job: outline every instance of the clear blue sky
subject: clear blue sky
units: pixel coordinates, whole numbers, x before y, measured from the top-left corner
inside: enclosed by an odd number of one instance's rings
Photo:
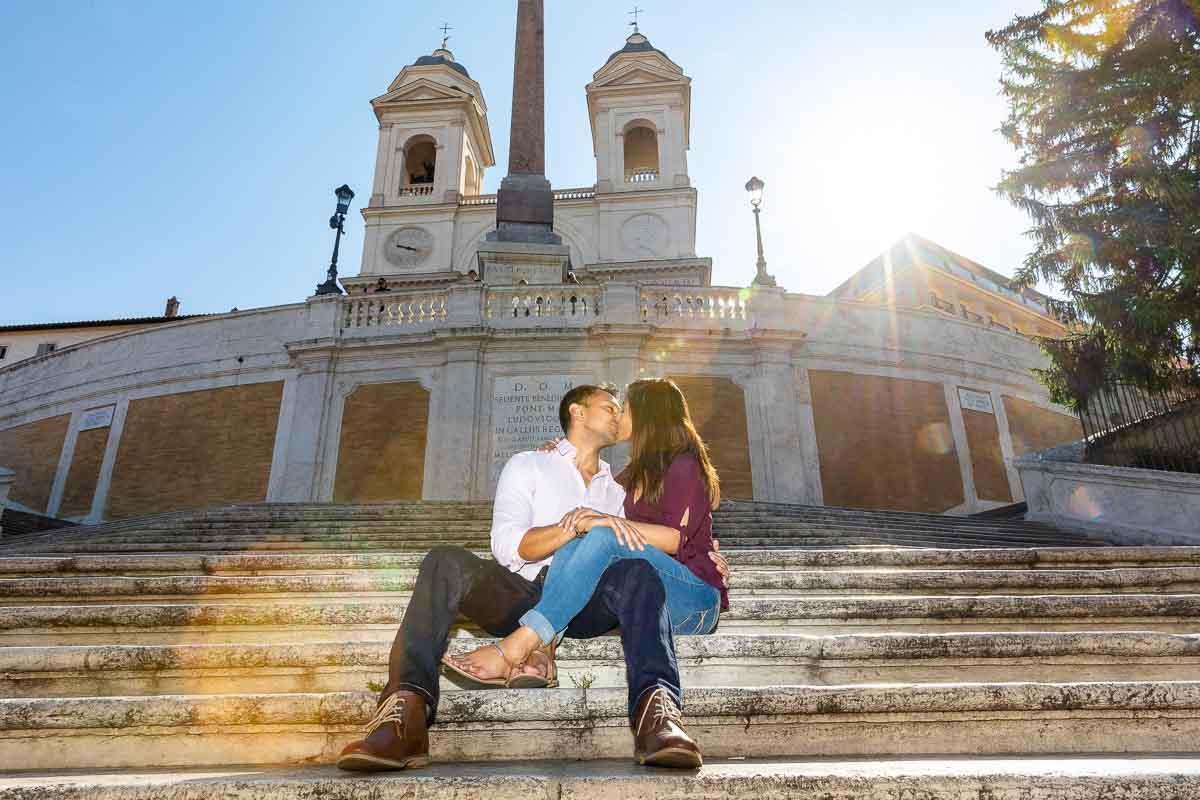
[[[332,243],[327,223],[335,186],[347,181],[357,192],[356,209],[369,196],[378,130],[368,100],[381,94],[402,67],[438,46],[442,21],[453,25],[451,48],[484,89],[499,166],[488,172],[484,191],[494,191],[506,166],[515,1],[442,2],[257,0],[126,2],[91,0],[8,0],[0,5],[0,42],[7,66],[0,92],[0,324],[156,315],[169,295],[178,295],[187,314],[300,302],[323,277]],[[690,173],[700,195],[698,253],[714,258],[714,283],[745,285],[754,275],[753,225],[743,185],[752,173],[767,181],[763,221],[769,268],[788,290],[824,294],[909,229],[1007,274],[1024,258],[1027,220],[989,189],[1016,157],[995,131],[1006,111],[997,93],[998,58],[984,43],[983,32],[1039,5],[1035,0],[927,0],[923,2],[741,2],[640,0],[644,33],[694,78]],[[627,34],[629,3],[547,0],[547,171],[555,187],[587,186],[595,181],[584,86]],[[355,210],[343,246],[342,274],[358,273],[363,222]]]

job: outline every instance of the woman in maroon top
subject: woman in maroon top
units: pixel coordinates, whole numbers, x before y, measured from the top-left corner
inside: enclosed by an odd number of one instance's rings
[[[649,560],[662,579],[674,634],[708,634],[716,627],[720,612],[728,608],[727,590],[713,560],[712,512],[720,500],[719,479],[691,419],[683,393],[668,379],[634,381],[628,388],[619,439],[631,441],[630,463],[617,478],[626,491],[623,518],[585,512],[578,517],[577,537],[555,552],[538,604],[520,617],[521,627],[495,645],[515,676],[535,649],[548,647],[591,598],[605,570],[616,560],[635,558]],[[479,649],[470,655],[443,659],[456,674],[469,679],[482,670],[485,659]],[[479,681],[488,685],[502,682]]]

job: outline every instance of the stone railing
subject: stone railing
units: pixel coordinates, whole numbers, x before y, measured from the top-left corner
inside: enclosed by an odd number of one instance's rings
[[[651,168],[635,168],[637,169],[627,170],[625,174],[625,179],[627,183],[652,183],[657,181],[659,177],[659,173],[657,169]]]
[[[445,320],[447,313],[448,291],[436,290],[379,294],[342,298],[341,325],[343,330],[379,327],[398,327]]]
[[[459,202],[459,206],[482,206],[495,205],[497,202],[497,194],[484,194],[482,195],[465,195],[460,197]]]
[[[643,287],[640,292],[640,313],[642,321],[661,324],[695,321],[705,324],[720,323],[720,327],[745,327],[749,314],[746,290],[733,287],[687,287]]]
[[[484,315],[490,324],[518,325],[537,324],[541,321],[587,324],[594,320],[601,312],[603,307],[603,287],[569,286],[565,287],[553,286],[493,287],[487,290]]]
[[[434,186],[431,182],[430,184],[417,184],[400,187],[399,194],[400,197],[414,197],[431,196],[434,192]]]
[[[580,187],[553,191],[553,199],[557,201],[587,199],[592,199],[597,195],[594,187]],[[460,197],[459,206],[491,206],[497,204],[497,194],[482,194],[480,195],[465,195]]]

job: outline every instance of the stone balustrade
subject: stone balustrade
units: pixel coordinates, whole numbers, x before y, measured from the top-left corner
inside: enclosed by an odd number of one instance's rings
[[[415,324],[440,322],[447,317],[448,291],[423,291],[376,294],[359,297],[345,297],[342,302],[342,329],[347,330],[369,328],[410,326]]]
[[[642,321],[654,324],[700,323],[704,325],[719,323],[719,327],[746,327],[750,314],[747,291],[734,287],[686,287],[642,287],[640,294],[640,309]]]
[[[434,189],[434,185],[431,183],[427,184],[419,184],[400,187],[399,193],[400,197],[417,197],[432,196]]]
[[[597,318],[604,306],[604,287],[562,286],[518,286],[512,287],[491,288],[486,291],[485,314],[488,324],[509,326],[536,325],[549,321],[566,324],[590,324]]]

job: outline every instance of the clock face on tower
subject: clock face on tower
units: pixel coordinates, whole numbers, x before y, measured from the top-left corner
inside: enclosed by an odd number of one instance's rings
[[[432,234],[426,229],[419,227],[404,227],[395,231],[386,238],[384,246],[384,254],[387,261],[396,266],[407,267],[420,265],[427,260],[432,251],[434,242]]]
[[[629,218],[621,227],[620,234],[622,244],[627,253],[635,257],[646,258],[661,257],[667,245],[668,231],[665,222],[656,215],[642,213]]]

